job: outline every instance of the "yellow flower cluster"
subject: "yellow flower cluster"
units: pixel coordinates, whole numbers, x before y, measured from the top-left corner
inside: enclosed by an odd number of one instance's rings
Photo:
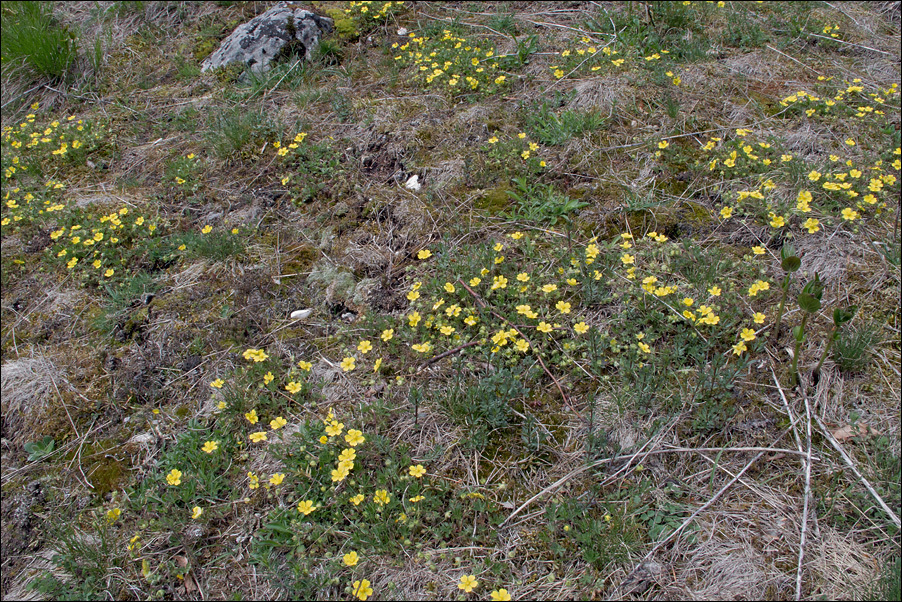
[[[480,46],[464,38],[453,35],[449,30],[444,30],[440,38],[431,38],[410,33],[407,42],[392,44],[392,50],[398,53],[393,57],[397,62],[415,67],[414,78],[426,86],[439,87],[454,96],[464,94],[478,93],[483,95],[494,94],[508,85],[508,76],[499,72],[499,66],[494,47],[490,46]]]

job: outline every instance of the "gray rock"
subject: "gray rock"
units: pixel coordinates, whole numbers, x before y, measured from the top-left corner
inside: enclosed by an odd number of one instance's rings
[[[236,28],[222,43],[219,49],[202,62],[201,69],[204,72],[235,62],[240,62],[248,66],[252,72],[260,72],[268,69],[271,62],[282,54],[289,51],[307,60],[311,59],[322,35],[333,30],[333,22],[330,18],[317,15],[300,7],[299,5],[283,1],[278,3],[271,9]]]

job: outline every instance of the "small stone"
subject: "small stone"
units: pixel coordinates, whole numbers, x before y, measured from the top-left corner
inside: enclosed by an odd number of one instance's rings
[[[419,182],[419,175],[415,174],[409,178],[405,183],[405,188],[406,188],[412,191],[418,191],[421,189],[421,185]]]

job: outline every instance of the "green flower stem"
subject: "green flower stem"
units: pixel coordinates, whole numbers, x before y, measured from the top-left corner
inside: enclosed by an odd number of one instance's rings
[[[791,374],[793,378],[793,383],[798,384],[799,380],[797,366],[802,341],[804,337],[805,328],[810,314],[806,312],[803,317],[800,327],[799,335],[796,339],[791,368]]]
[[[817,365],[814,372],[819,373],[821,368],[828,353],[837,337],[838,332],[838,328],[835,324],[827,340],[827,344]]]
[[[781,289],[783,290],[776,320],[774,335],[774,340],[778,340],[781,327],[781,322],[784,310],[786,298],[787,299],[791,276],[788,273],[784,278]]]

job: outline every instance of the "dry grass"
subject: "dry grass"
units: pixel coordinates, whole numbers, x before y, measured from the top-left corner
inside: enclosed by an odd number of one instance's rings
[[[377,599],[455,599],[461,575],[477,574],[479,598],[502,586],[516,599],[792,599],[804,533],[801,599],[859,599],[899,547],[899,536],[845,462],[826,444],[814,421],[809,520],[803,523],[808,423],[801,394],[772,384],[786,373],[788,338],[765,348],[729,391],[733,411],[718,430],[692,429],[698,407],[691,370],[660,385],[668,399],[632,399],[625,383],[553,368],[571,398],[567,406],[551,382],[517,418],[531,412],[551,439],[539,452],[525,452],[514,429],[481,451],[466,446],[468,433],[437,401],[456,374],[449,358],[392,379],[372,373],[371,355],[362,370],[348,375],[338,364],[343,353],[365,335],[371,317],[403,320],[410,279],[445,278],[430,262],[414,262],[417,251],[443,243],[446,257],[461,257],[517,228],[541,236],[547,248],[564,247],[564,235],[540,225],[510,223],[502,212],[477,209],[486,188],[507,183],[496,173],[478,173],[489,136],[522,132],[522,103],[562,96],[560,110],[597,111],[608,118],[604,128],[542,150],[551,169],[534,178],[589,199],[575,236],[683,227],[687,215],[707,213],[684,231],[698,245],[736,252],[761,243],[776,257],[780,244],[766,225],[717,219],[720,192],[748,186],[703,173],[674,188],[676,178],[693,167],[655,156],[654,143],[663,137],[693,148],[742,126],[777,139],[799,160],[825,163],[862,124],[776,117],[771,109],[786,94],[816,88],[819,73],[883,88],[898,81],[899,2],[827,5],[811,10],[806,20],[841,23],[846,45],[801,36],[739,49],[724,44],[725,17],[711,15],[708,57],[679,65],[680,86],[656,85],[636,49],[639,67],[556,80],[549,71],[557,50],[588,34],[601,47],[614,37],[591,30],[635,11],[639,24],[648,19],[645,5],[417,5],[368,39],[342,43],[343,61],[337,68],[318,65],[294,88],[269,86],[250,96],[240,83],[179,75],[176,60],[189,60],[216,28],[263,11],[262,3],[146,3],[142,4],[58,2],[57,16],[104,46],[104,62],[95,74],[87,53],[80,58],[81,81],[28,91],[10,71],[3,72],[3,125],[19,120],[33,101],[47,114],[72,114],[108,123],[118,148],[100,168],[75,172],[63,199],[82,210],[123,205],[157,215],[171,232],[196,232],[205,224],[254,232],[244,253],[225,260],[189,260],[155,271],[159,291],[136,338],[113,343],[90,325],[105,308],[103,292],[46,268],[26,250],[31,240],[3,234],[3,256],[29,259],[21,277],[4,277],[2,365],[4,523],[14,511],[45,520],[15,494],[36,474],[54,490],[44,514],[101,512],[124,502],[95,494],[85,483],[104,455],[126,454],[130,473],[117,495],[140,488],[192,419],[210,421],[223,394],[207,384],[245,369],[239,353],[246,347],[265,347],[273,358],[311,360],[316,403],[291,409],[290,419],[319,418],[329,409],[375,430],[417,463],[429,457],[428,474],[458,495],[478,491],[492,506],[491,545],[469,530],[437,543],[428,535],[398,556],[373,551],[365,567]],[[828,358],[815,384],[807,374],[819,358],[830,309],[814,322],[801,364],[812,410],[831,430],[850,424],[853,414],[873,430],[859,441],[843,441],[855,464],[875,483],[886,478],[876,465],[875,439],[885,436],[889,457],[899,456],[899,273],[868,242],[891,240],[898,233],[886,218],[824,237],[795,239],[803,270],[827,283],[824,306],[857,304],[858,320],[880,322],[882,340],[864,374],[842,374]],[[146,556],[158,565],[191,554],[193,582],[165,584],[166,598],[274,598],[289,592],[252,560],[256,535],[273,509],[295,503],[275,494],[265,503],[247,507],[238,499],[216,523],[156,524],[157,517],[127,516],[113,528],[120,548],[140,529]],[[460,102],[391,74],[389,45],[398,28],[457,23],[504,54],[516,52],[516,41],[499,30],[497,10],[509,10],[521,36],[535,34],[540,45],[503,96]],[[257,160],[259,146],[243,156],[213,157],[204,138],[219,110],[261,111],[286,131],[302,123],[316,140],[334,139],[342,169],[315,202],[295,205],[276,160]],[[574,538],[580,519],[606,513],[621,521],[620,555],[592,565]],[[188,199],[164,179],[167,163],[190,152],[205,156],[202,196]],[[25,587],[40,570],[56,571],[45,542],[30,564],[16,556],[12,582],[4,578],[4,599],[37,596]],[[669,503],[685,510],[670,517],[686,530],[664,543],[651,538],[637,507],[665,508]],[[349,597],[337,560],[311,545],[312,577],[341,577],[317,593],[318,600]],[[45,434],[52,423],[64,462],[28,463],[20,446]],[[137,561],[117,569],[124,597],[153,595]],[[250,449],[241,469],[267,475],[284,468],[264,447]],[[629,307],[617,299],[586,313],[588,325],[604,329]],[[548,509],[570,501],[581,509],[566,526],[548,519]],[[328,266],[353,274],[351,294],[322,276]],[[587,457],[593,437],[605,435],[604,456]],[[287,318],[301,306],[316,310],[299,325]],[[415,416],[409,397],[413,386],[426,393]],[[421,193],[402,188],[412,174],[420,175]],[[766,275],[773,284],[783,275],[771,261]],[[279,433],[285,442],[299,430],[294,422]],[[676,115],[667,115],[665,96],[677,105]],[[885,122],[899,129],[897,110]],[[476,363],[465,378],[488,369]],[[774,194],[793,196],[788,184]]]

